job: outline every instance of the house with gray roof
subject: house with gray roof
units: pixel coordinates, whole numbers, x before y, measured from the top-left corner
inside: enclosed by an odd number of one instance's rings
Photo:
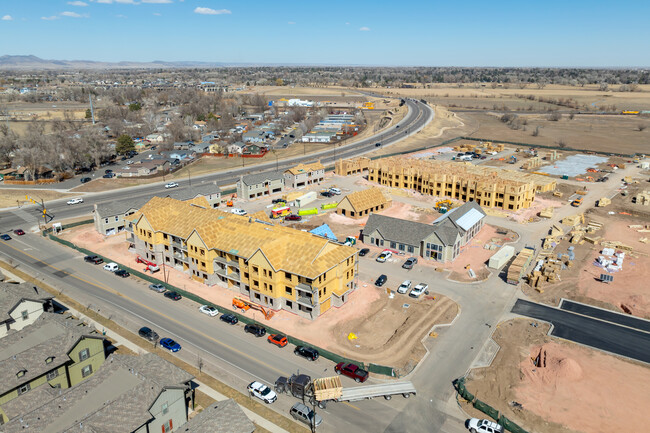
[[[28,394],[41,387],[48,388],[64,389],[78,384],[90,377],[101,367],[105,360],[104,340],[102,336],[73,317],[50,313],[43,313],[31,324],[18,331],[12,331],[0,341],[0,425],[21,415],[24,409],[31,404],[40,404],[43,395],[33,398]],[[3,425],[0,429],[3,433],[9,431]]]
[[[361,242],[391,250],[400,253],[428,258],[442,262],[453,261],[460,253],[461,248],[467,244],[480,230],[484,223],[485,213],[476,202],[469,202],[441,216],[431,224],[427,224],[390,217],[377,214],[370,214],[359,238]]]
[[[109,236],[127,230],[129,223],[127,218],[138,210],[151,199],[151,196],[145,196],[111,201],[94,205],[94,212],[93,217],[96,230],[101,234]],[[189,187],[168,189],[153,195],[160,197],[170,197],[178,200],[185,201],[203,196],[213,208],[218,207],[221,201],[221,189],[214,183],[196,185]]]
[[[239,181],[237,181],[237,193],[240,198],[250,199],[282,192],[285,190],[285,178],[282,172],[270,172],[266,173],[259,173],[241,176]]]
[[[3,433],[26,432],[39,433],[43,432],[58,433],[68,432],[83,433],[133,432],[140,433],[181,431],[188,418],[188,401],[193,407],[194,393],[190,385],[193,376],[154,354],[149,353],[141,356],[114,354],[107,358],[100,370],[89,379],[68,389],[55,389],[44,387],[38,390],[41,401],[26,401],[21,414],[16,414],[0,428]]]
[[[43,290],[31,284],[27,283],[15,284],[0,282],[0,339],[4,337],[12,330],[18,331],[29,325],[33,324],[40,315],[45,312],[51,312],[53,308],[52,301],[53,297]]]
[[[237,402],[232,399],[216,402],[211,405],[195,416],[179,429],[178,432],[197,433],[252,433],[256,427],[245,414]]]

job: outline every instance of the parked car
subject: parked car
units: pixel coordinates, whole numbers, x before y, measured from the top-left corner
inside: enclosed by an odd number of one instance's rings
[[[249,390],[250,395],[255,397],[263,401],[268,404],[270,404],[276,401],[277,397],[276,393],[267,386],[259,382],[256,381],[251,383],[247,387],[248,392]]]
[[[284,219],[287,221],[300,221],[302,220],[302,216],[294,214],[286,215]]]
[[[310,426],[317,427],[322,424],[322,417],[316,413],[311,409],[303,403],[297,402],[291,407],[290,412],[291,416],[295,419],[300,421]]]
[[[380,147],[381,146],[381,142],[380,144],[379,142],[375,144],[375,147]]]
[[[409,257],[402,266],[402,268],[407,269],[412,269],[415,264],[417,264],[418,260],[418,259],[414,257]]]
[[[105,174],[109,174],[113,173],[113,170],[111,169],[106,169],[105,172]]]
[[[358,383],[364,383],[368,378],[368,371],[361,369],[358,365],[350,363],[346,363],[340,362],[335,367],[335,372],[349,377],[353,379]]]
[[[322,191],[321,194],[322,196],[326,197],[330,198],[328,197],[333,197],[335,194],[330,191]]]
[[[6,234],[2,234],[1,236],[0,234],[0,239],[4,240],[5,241],[11,240],[12,239],[10,235]]]
[[[244,330],[246,333],[250,333],[256,336],[257,337],[261,337],[265,335],[266,334],[266,330],[263,326],[256,324],[246,324]]]
[[[387,276],[383,274],[379,276],[375,283],[376,286],[379,287],[383,286],[387,280]]]
[[[338,188],[333,187],[329,189],[330,192],[336,195],[340,195],[341,194],[341,190]]]
[[[164,296],[175,301],[182,299],[182,296],[178,293],[174,291],[168,291],[164,293]]]
[[[412,283],[410,280],[406,280],[398,287],[397,292],[397,293],[404,294],[406,294],[411,287]]]
[[[288,343],[287,337],[281,334],[270,334],[267,339],[269,343],[273,344],[279,347],[285,347]]]
[[[179,186],[179,184],[175,182],[170,182],[165,185],[165,188],[169,189],[170,188],[174,188]]]
[[[103,263],[103,259],[97,256],[97,255],[94,255],[90,256],[85,256],[84,259],[85,262],[92,263],[96,265]]]
[[[117,264],[113,262],[112,262],[105,264],[103,267],[103,269],[108,271],[110,272],[114,272],[118,270],[119,268]]]
[[[15,231],[14,229],[14,234],[20,236],[24,235],[26,233],[21,229],[16,229]]]
[[[83,203],[83,199],[81,198],[75,198],[68,201],[67,200],[67,205],[73,205],[81,203]]]
[[[472,418],[466,422],[466,427],[473,433],[503,433],[504,431],[502,426],[494,422],[484,419]]]
[[[159,337],[157,333],[149,328],[147,327],[141,327],[139,331],[139,336],[146,339],[150,341],[157,341]]]
[[[162,284],[150,284],[149,287],[149,289],[154,291],[158,293],[163,293],[167,290],[166,289]]]
[[[410,297],[417,298],[421,296],[422,294],[428,290],[428,285],[424,283],[419,283],[413,288],[409,294]]]
[[[201,312],[210,316],[213,317],[217,316],[219,314],[218,310],[214,306],[204,305],[199,308],[200,312]]]
[[[123,269],[119,269],[113,273],[116,274],[114,275],[124,278],[126,278],[130,276],[130,273],[127,271]]]
[[[160,340],[160,345],[161,347],[169,350],[172,352],[177,352],[181,349],[181,345],[173,340],[173,339],[167,337]]]
[[[285,203],[287,202],[283,199],[281,198],[277,198],[272,200],[272,204],[276,204]]]
[[[91,181],[92,179],[88,177],[84,177],[80,179],[81,184],[82,183],[86,183]]]
[[[298,355],[311,361],[316,361],[319,357],[319,353],[316,349],[306,346],[297,346],[294,350],[294,354]]]
[[[246,215],[247,213],[245,210],[237,208],[233,208],[232,210],[231,208],[231,213],[242,216]]]
[[[101,177],[106,178],[113,178],[114,176],[114,174],[112,173],[109,173],[105,174]]]
[[[359,256],[364,256],[368,254],[370,250],[368,249],[370,248],[362,248],[359,252]]]
[[[234,325],[238,323],[238,318],[233,314],[228,313],[220,316],[220,320],[232,325]]]
[[[379,262],[383,263],[387,261],[388,258],[392,257],[392,252],[388,251],[384,251],[377,257],[376,261]]]

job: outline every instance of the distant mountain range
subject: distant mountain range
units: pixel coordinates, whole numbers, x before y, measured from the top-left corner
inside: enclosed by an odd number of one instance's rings
[[[158,61],[148,62],[103,62],[84,60],[46,60],[33,55],[4,55],[0,57],[0,70],[40,70],[47,69],[51,70],[62,69],[110,69],[157,68],[208,68],[228,66],[252,66],[253,64],[241,64],[213,62],[183,61],[175,62]]]

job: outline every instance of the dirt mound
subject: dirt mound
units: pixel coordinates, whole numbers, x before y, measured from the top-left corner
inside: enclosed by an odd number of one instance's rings
[[[523,362],[521,366],[525,377],[535,384],[556,384],[558,381],[563,382],[579,381],[583,375],[582,367],[575,359],[564,356],[553,343],[544,345],[532,348],[530,359]]]

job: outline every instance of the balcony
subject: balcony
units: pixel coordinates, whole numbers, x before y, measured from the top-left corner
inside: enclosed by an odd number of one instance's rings
[[[215,274],[232,280],[237,282],[241,282],[241,277],[240,273],[236,272],[232,272],[228,273],[227,270],[223,269],[218,269],[215,273]]]
[[[300,283],[295,286],[296,290],[307,293],[312,294],[316,293],[317,290],[318,289],[311,286],[307,285],[303,283]]]
[[[296,303],[310,307],[316,306],[315,305],[314,301],[313,303],[313,298],[305,297],[301,296],[296,298]]]
[[[215,264],[219,263],[220,264],[226,264],[228,262],[226,258],[218,256],[214,258],[214,260]]]

